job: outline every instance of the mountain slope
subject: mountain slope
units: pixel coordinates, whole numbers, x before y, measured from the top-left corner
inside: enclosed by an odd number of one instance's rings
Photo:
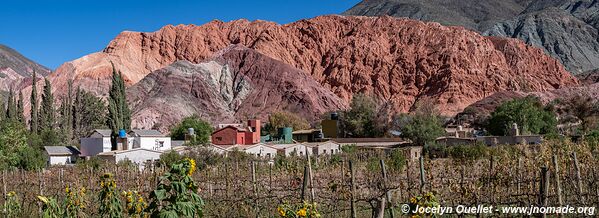
[[[386,15],[396,17],[403,17],[413,19],[438,22],[444,25],[459,26],[463,26],[469,29],[476,30],[481,32],[496,24],[497,22],[512,18],[524,10],[531,0],[479,0],[475,1],[467,0],[364,0],[342,14],[344,15],[367,16],[381,16]]]
[[[135,85],[128,89],[128,94],[133,110],[133,126],[137,128],[156,128],[165,130],[185,117],[196,114],[213,123],[240,121],[249,117],[255,117],[265,119],[272,112],[285,110],[298,114],[309,120],[313,120],[326,112],[340,109],[346,107],[342,100],[314,80],[311,76],[300,70],[266,56],[254,50],[239,46],[233,46],[227,48],[211,59],[198,64],[193,64],[187,61],[179,61],[152,73]]]
[[[475,30],[486,35],[518,38],[531,45],[544,49],[546,53],[559,60],[571,73],[576,74],[599,68],[599,43],[597,39],[599,31],[599,7],[594,0],[523,0],[519,1],[509,0],[484,0],[480,1],[460,0],[452,0],[448,1],[432,0],[419,1],[411,0],[365,0],[343,14],[354,15],[379,16],[388,15],[437,22],[442,24],[462,26]]]
[[[243,45],[308,73],[320,84],[334,93],[347,104],[355,93],[367,92],[392,105],[399,112],[409,111],[416,102],[425,99],[433,99],[444,114],[455,114],[468,105],[497,91],[510,90],[544,91],[578,84],[577,80],[564,70],[559,62],[543,54],[542,50],[528,46],[517,40],[483,36],[460,27],[448,27],[433,23],[387,17],[370,18],[365,17],[322,16],[285,25],[279,25],[271,22],[242,20],[227,22],[214,21],[201,26],[190,25],[167,26],[153,33],[124,32],[115,38],[104,50],[65,64],[49,77],[57,91],[63,93],[68,79],[74,79],[76,83],[99,94],[106,94],[110,78],[110,61],[122,72],[129,85],[135,84],[151,72],[179,60],[186,60],[197,64],[232,44]]]
[[[33,71],[36,71],[40,76],[44,76],[50,73],[49,69],[41,65],[36,63],[25,57],[13,49],[6,46],[0,44],[0,91],[7,91],[12,88],[13,89],[18,90],[22,88],[26,82],[23,81],[30,80]]]

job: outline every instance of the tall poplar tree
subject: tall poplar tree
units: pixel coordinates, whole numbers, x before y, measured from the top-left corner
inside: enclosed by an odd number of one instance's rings
[[[113,70],[111,90],[109,92],[109,102],[107,123],[113,132],[113,136],[117,136],[119,129],[130,130],[131,122],[131,112],[127,104],[124,80],[123,80],[121,72],[117,72],[113,64],[112,66]]]
[[[39,114],[39,128],[42,130],[50,130],[54,128],[55,121],[55,117],[54,98],[51,89],[51,85],[48,79],[45,79],[45,82],[42,97],[42,102]]]
[[[17,117],[18,121],[25,125],[26,125],[26,123],[24,113],[24,107],[22,91],[19,91],[19,93],[17,105]]]
[[[9,92],[8,100],[7,105],[6,112],[6,116],[9,120],[14,121],[18,120],[17,119],[17,109],[14,96],[14,92],[12,88],[11,88]]]
[[[72,114],[73,110],[73,102],[72,98],[73,94],[72,85],[72,80],[69,80],[68,83],[67,91],[67,95],[63,97],[60,110],[61,115],[60,120],[60,125],[63,137],[69,141],[73,139],[73,118]]]
[[[39,122],[38,111],[39,109],[37,95],[37,87],[36,83],[37,79],[35,70],[34,72],[33,70],[32,81],[32,89],[30,99],[31,106],[30,115],[30,129],[31,133],[36,134],[38,134],[39,126]]]

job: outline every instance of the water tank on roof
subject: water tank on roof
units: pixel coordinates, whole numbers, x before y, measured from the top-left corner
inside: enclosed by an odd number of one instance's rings
[[[195,133],[194,128],[188,128],[188,134],[191,135],[195,135]]]
[[[278,134],[279,140],[280,140],[284,143],[292,143],[293,141],[292,135],[293,129],[290,127],[285,127],[283,128],[279,128],[278,130]]]
[[[332,114],[331,112],[331,120],[338,120],[339,118],[339,116],[337,112],[333,112]]]
[[[127,135],[125,130],[124,129],[120,129],[122,130],[119,130],[119,138],[127,138]]]

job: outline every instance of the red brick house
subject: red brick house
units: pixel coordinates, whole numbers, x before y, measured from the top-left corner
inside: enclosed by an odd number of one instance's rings
[[[256,144],[260,142],[260,132],[261,124],[260,120],[248,120],[247,127],[243,128],[236,126],[229,125],[223,128],[219,129],[212,133],[212,143],[216,145],[249,145]]]

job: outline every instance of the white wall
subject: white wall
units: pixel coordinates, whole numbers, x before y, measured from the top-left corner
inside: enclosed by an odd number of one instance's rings
[[[275,157],[277,152],[277,150],[276,149],[261,145],[259,145],[243,150],[247,153],[252,154],[256,156],[258,156],[262,158],[269,157],[269,155],[271,159]]]
[[[156,150],[161,151],[170,150],[171,148],[171,139],[168,137],[136,137],[133,141],[133,148],[139,148],[151,150]],[[157,142],[162,142],[163,146],[162,147],[158,147]]]
[[[318,146],[314,147],[314,151],[316,155],[327,155],[336,154],[340,152],[339,148],[341,147],[337,144],[329,142],[324,142],[326,143],[319,144]]]
[[[111,151],[111,142],[109,137],[104,137],[106,138],[81,138],[80,143],[81,143],[81,147],[80,152],[81,152],[81,156],[94,156],[100,153],[105,152]]]
[[[286,156],[290,156],[294,153],[299,156],[305,156],[306,152],[306,146],[303,144],[296,144],[294,145],[285,149],[285,154]],[[308,148],[308,154],[312,155],[312,153],[313,153],[311,148]]]
[[[48,159],[49,166],[50,165],[62,165],[71,164],[71,156],[50,156]]]
[[[117,163],[124,160],[128,160],[134,163],[138,164],[142,167],[149,160],[156,160],[160,159],[160,154],[161,156],[162,152],[151,151],[140,149],[136,149],[125,152],[123,152],[115,154],[115,162]]]

